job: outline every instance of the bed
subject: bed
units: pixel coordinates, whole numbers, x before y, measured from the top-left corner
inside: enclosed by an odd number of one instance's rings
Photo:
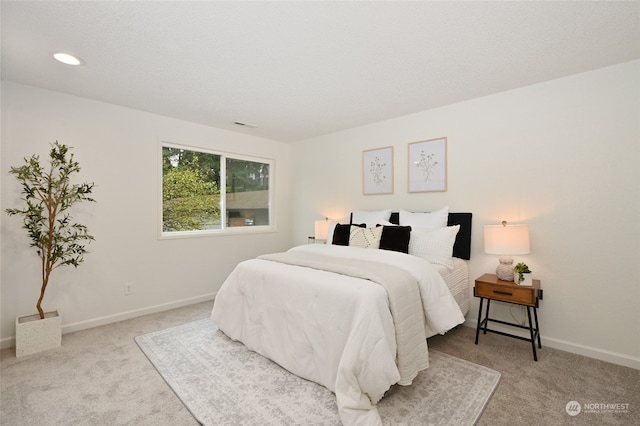
[[[428,367],[427,336],[439,333],[444,333],[464,321],[464,300],[458,302],[449,287],[458,288],[466,266],[465,260],[451,259],[453,266],[434,265],[421,257],[394,250],[374,250],[359,246],[336,244],[309,244],[293,248],[285,253],[276,253],[241,262],[224,282],[215,299],[211,317],[221,330],[232,339],[242,342],[250,349],[272,360],[296,375],[323,385],[335,393],[340,417],[344,425],[381,424],[375,405],[393,384],[409,385],[419,372]],[[465,214],[465,231],[459,223],[447,226],[459,226],[454,247],[468,245],[463,235],[470,235],[471,215]],[[362,232],[382,232],[369,227],[360,225]],[[381,226],[391,232],[391,226]],[[468,271],[466,292],[468,297]]]
[[[458,225],[460,227],[455,239],[452,252],[452,267],[448,267],[438,263],[431,263],[443,278],[455,300],[464,315],[467,314],[470,308],[470,287],[471,283],[469,276],[468,260],[470,260],[471,249],[472,213],[464,212],[447,212],[447,227]],[[389,222],[396,225],[400,223],[399,216],[400,212],[391,212]],[[432,331],[427,329],[427,338],[437,334]],[[353,215],[349,218],[353,220]]]

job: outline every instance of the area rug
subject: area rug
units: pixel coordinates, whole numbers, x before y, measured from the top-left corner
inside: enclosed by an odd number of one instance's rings
[[[324,387],[296,376],[269,360],[226,337],[209,318],[136,337],[136,342],[160,374],[197,420],[204,425],[341,425],[334,395]],[[419,374],[412,386],[393,386],[378,404],[378,410],[384,425],[472,425],[476,423],[498,384],[501,374],[491,369],[430,349],[430,367]]]

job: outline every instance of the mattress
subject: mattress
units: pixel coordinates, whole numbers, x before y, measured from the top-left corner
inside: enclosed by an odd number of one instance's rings
[[[434,267],[443,278],[446,284],[463,314],[466,315],[470,308],[470,297],[469,284],[470,286],[469,275],[468,262],[462,259],[457,258],[453,258],[453,269],[451,270],[442,265],[432,264]],[[435,333],[427,328],[427,337],[432,337]]]

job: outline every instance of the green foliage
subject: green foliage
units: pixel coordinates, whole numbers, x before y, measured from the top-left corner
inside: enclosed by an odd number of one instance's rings
[[[181,168],[186,167],[199,170],[202,174],[205,181],[216,182],[220,182],[220,162],[221,156],[216,154],[200,152],[171,147],[163,147],[163,174],[175,167]]]
[[[226,161],[227,193],[233,193],[263,190],[268,189],[269,185],[269,165],[263,163],[227,158]]]
[[[220,192],[217,182],[207,179],[212,175],[202,169],[199,156],[193,156],[186,161],[184,157],[178,158],[174,157],[163,164],[163,231],[181,231],[206,229],[207,226],[212,226],[220,217]],[[163,156],[169,149],[163,148]],[[170,166],[165,167],[168,161]]]
[[[163,161],[163,231],[167,232],[178,231],[201,230],[217,226],[221,218],[220,205],[221,190],[228,194],[251,191],[265,190],[269,188],[269,164],[237,159],[225,158],[220,155],[167,146],[162,149]],[[221,174],[221,161],[225,161],[226,179],[226,188],[220,188]]]
[[[525,263],[521,262],[515,265],[513,269],[514,273],[518,273],[519,275],[519,282],[523,281],[524,277],[523,274],[526,273],[531,273],[528,266]]]
[[[24,164],[20,167],[11,167],[10,171],[22,186],[22,200],[25,204],[23,208],[10,208],[5,210],[10,216],[19,215],[23,217],[23,227],[31,240],[30,247],[34,247],[41,260],[42,270],[42,280],[41,293],[36,306],[41,318],[45,318],[41,305],[52,270],[60,266],[69,265],[76,267],[84,261],[84,256],[87,252],[85,245],[94,239],[85,225],[74,223],[68,210],[77,203],[84,201],[95,202],[91,196],[94,183],[72,184],[70,177],[80,171],[79,163],[75,161],[69,147],[56,142],[51,145],[49,156],[49,168],[45,169],[40,163],[39,156],[35,155],[24,159]]]

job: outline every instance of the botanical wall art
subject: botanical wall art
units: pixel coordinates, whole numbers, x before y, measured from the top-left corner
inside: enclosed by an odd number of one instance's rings
[[[409,192],[424,192],[447,191],[447,140],[445,136],[444,138],[415,142],[409,144]]]
[[[393,194],[393,147],[386,147],[377,149],[363,151],[363,192],[365,195],[378,194]]]

